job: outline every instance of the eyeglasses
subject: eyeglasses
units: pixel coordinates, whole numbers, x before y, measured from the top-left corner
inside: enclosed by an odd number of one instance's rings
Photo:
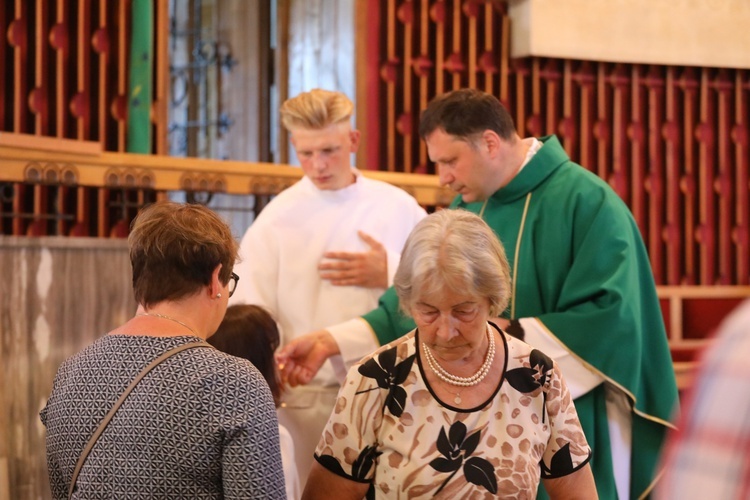
[[[238,280],[239,282],[239,277],[236,273],[232,272],[228,285],[229,297],[231,297],[236,289],[237,285]]]

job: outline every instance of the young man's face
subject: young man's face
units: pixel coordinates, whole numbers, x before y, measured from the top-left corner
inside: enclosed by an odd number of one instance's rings
[[[435,163],[441,185],[447,185],[453,190],[462,195],[464,201],[468,203],[487,199],[492,194],[491,187],[488,183],[490,171],[489,159],[481,144],[475,144],[447,133],[441,129],[436,129],[425,138],[429,159]]]
[[[345,122],[330,125],[322,129],[310,129],[298,128],[291,130],[291,141],[295,148],[297,157],[306,176],[321,190],[336,190],[341,189],[353,183],[355,178],[351,170],[350,154],[356,152],[359,144],[359,132],[351,129],[350,123]]]

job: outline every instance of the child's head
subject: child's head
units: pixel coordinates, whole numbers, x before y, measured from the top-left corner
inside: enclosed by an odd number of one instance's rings
[[[275,321],[267,311],[259,306],[242,304],[228,307],[225,316],[216,333],[208,338],[208,342],[218,349],[228,354],[246,359],[253,363],[265,378],[270,388],[277,406],[280,401],[281,389],[276,368],[274,353],[280,342],[279,332]]]

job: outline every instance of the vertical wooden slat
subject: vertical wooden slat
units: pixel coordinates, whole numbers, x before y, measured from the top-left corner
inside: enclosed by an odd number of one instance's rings
[[[630,202],[630,185],[628,181],[629,173],[632,167],[630,163],[628,143],[626,133],[628,120],[627,115],[629,109],[628,104],[630,81],[624,65],[618,63],[612,71],[611,82],[613,95],[612,106],[612,123],[611,146],[607,151],[607,163],[611,163],[612,168],[610,184],[623,200]]]
[[[499,98],[504,104],[508,105],[509,85],[509,81],[510,39],[510,22],[509,17],[506,12],[502,12],[502,24],[500,41],[501,45],[500,56],[500,65]],[[518,122],[516,122],[516,126],[518,127]]]
[[[493,54],[494,48],[494,41],[493,37],[494,31],[494,24],[493,7],[491,3],[485,3],[484,8],[484,47],[483,57],[488,57]],[[493,72],[485,69],[484,91],[490,94],[496,95],[499,97],[499,93],[495,94],[493,86]]]
[[[470,88],[477,88],[477,81],[476,77],[477,73],[477,20],[473,12],[468,15],[468,28],[467,32],[468,38],[468,78],[469,76],[468,84]]]
[[[682,74],[680,84],[683,90],[683,134],[684,139],[683,152],[683,179],[680,185],[683,191],[685,200],[684,205],[685,209],[683,221],[684,225],[685,259],[685,270],[682,283],[689,285],[695,284],[696,280],[700,283],[700,273],[697,273],[697,260],[695,256],[696,234],[696,212],[695,191],[700,188],[695,177],[696,163],[694,151],[695,145],[695,109],[694,105],[696,84],[692,68],[687,68]]]
[[[673,88],[671,84],[672,77],[671,70],[667,71],[666,80],[662,78],[659,69],[655,66],[651,66],[648,71],[647,81],[648,91],[648,111],[649,160],[650,168],[647,186],[650,203],[648,223],[649,231],[647,239],[647,246],[655,278],[657,283],[663,283],[665,270],[663,264],[663,243],[665,236],[662,230],[662,224],[664,208],[664,190],[663,173],[665,169],[665,164],[674,153],[675,144],[670,138],[669,123],[663,123],[673,117]]]
[[[462,52],[461,48],[462,44],[461,35],[461,22],[462,24],[461,7],[462,3],[461,0],[454,0],[453,3],[452,28],[452,52],[451,57],[454,58],[454,62],[460,61]],[[453,90],[461,88],[461,72],[454,66],[452,73],[451,90]]]
[[[731,170],[730,166],[731,154],[729,131],[731,119],[731,94],[732,86],[726,70],[720,70],[713,84],[717,94],[717,98],[714,146],[717,159],[717,176],[714,183],[713,190],[716,195],[718,204],[718,225],[716,233],[718,240],[717,250],[718,262],[718,269],[717,284],[726,285],[730,284],[732,279],[732,209]]]
[[[736,200],[735,205],[735,226],[733,230],[733,237],[736,247],[736,258],[735,262],[736,272],[735,283],[743,285],[750,283],[750,175],[748,171],[750,167],[750,152],[748,124],[748,110],[750,106],[748,96],[750,84],[749,72],[737,70],[734,82],[734,92],[735,96],[734,117],[735,125],[732,133],[734,144],[734,155],[736,182],[734,183]]]
[[[98,139],[104,148],[107,142],[108,122],[107,118],[109,110],[107,105],[108,97],[108,75],[109,49],[107,26],[107,10],[109,2],[106,0],[99,0],[99,14],[92,40],[93,50],[98,53],[99,62],[97,79],[98,97],[98,112],[95,117],[98,123]]]
[[[168,154],[168,105],[169,83],[169,56],[168,51],[169,29],[169,7],[168,0],[156,0],[156,13],[154,26],[155,54],[155,68],[154,108],[155,154],[164,155]],[[266,144],[270,144],[270,140],[266,140]]]
[[[695,131],[699,139],[699,155],[698,159],[699,171],[699,215],[700,225],[698,237],[700,252],[700,283],[715,285],[715,251],[714,236],[715,206],[713,202],[713,179],[714,159],[712,151],[710,132],[707,128],[711,113],[711,107],[709,95],[708,75],[709,69],[702,68],[700,83],[700,121]]]
[[[7,35],[14,50],[14,66],[13,70],[14,96],[13,131],[19,133],[29,133],[27,114],[28,76],[28,19],[25,7],[28,3],[23,0],[15,0],[15,19],[11,22]]]
[[[45,136],[49,135],[49,122],[48,91],[49,74],[48,45],[49,3],[44,0],[36,0],[36,16],[34,20],[35,44],[34,67],[34,87],[30,92],[27,98],[34,116],[34,134]]]
[[[631,210],[642,235],[646,235],[645,200],[644,192],[645,184],[646,163],[644,155],[644,149],[643,99],[644,87],[640,78],[640,65],[633,65],[631,69],[631,99],[630,112],[631,118],[627,133],[630,144],[630,152],[632,169],[631,176],[632,183],[631,188]]]
[[[117,75],[117,95],[112,106],[120,111],[117,115],[117,151],[122,152],[126,151],[126,145],[127,123],[125,119],[125,110],[128,93],[128,72],[127,74],[129,49],[128,44],[130,28],[130,23],[129,8],[130,4],[128,0],[118,0],[117,22],[118,30]],[[105,193],[100,193],[100,200],[107,197]]]
[[[396,83],[388,79],[386,82],[386,117],[387,155],[387,169],[392,172],[395,168],[396,162],[396,140],[395,136],[396,132]],[[388,0],[387,5],[387,58],[388,64],[392,64],[396,59],[396,9],[395,0]]]
[[[440,95],[445,92],[444,73],[445,49],[445,35],[446,25],[444,21],[445,15],[445,1],[438,1],[433,7],[435,14],[434,20],[436,24],[435,57],[435,73],[436,77],[435,88],[435,94]]]
[[[91,0],[79,0],[77,16],[77,92],[71,104],[74,110],[74,114],[77,118],[76,137],[81,140],[91,140],[90,92],[91,56],[89,45],[91,33],[90,27],[91,15]]]
[[[608,167],[606,159],[607,143],[607,136],[609,133],[609,125],[607,122],[608,111],[607,100],[607,91],[605,63],[597,63],[597,74],[596,95],[597,99],[596,108],[596,122],[595,126],[596,152],[596,161],[595,165],[585,165],[585,167],[591,169],[598,174],[601,178],[606,180],[608,176]]]
[[[68,90],[68,80],[65,76],[66,72],[70,71],[70,43],[69,39],[70,33],[69,21],[67,17],[68,7],[68,0],[58,0],[56,8],[56,22],[50,33],[50,40],[55,50],[55,124],[56,136],[60,138],[69,138],[69,131],[67,126],[69,109]]]
[[[591,63],[586,60],[581,66],[577,72],[577,79],[580,86],[580,96],[579,103],[580,114],[579,118],[580,156],[579,160],[581,164],[591,168],[594,157],[593,154],[594,149],[593,138],[593,118],[595,110],[595,98],[594,87],[595,79]]]
[[[681,182],[679,154],[679,119],[677,113],[678,108],[676,91],[675,68],[671,67],[667,69],[666,86],[667,91],[666,101],[667,109],[665,118],[666,136],[667,147],[665,153],[664,172],[666,225],[661,231],[666,250],[666,259],[667,281],[669,283],[679,280],[680,272],[679,262],[681,242],[679,236],[680,231],[681,197],[680,193],[682,190],[687,201],[690,197],[690,185]],[[690,147],[687,142],[684,147],[687,159],[690,155]],[[691,206],[688,200],[685,204],[686,210]],[[689,101],[685,113],[689,113]],[[686,248],[691,247],[692,243],[687,243]],[[684,123],[688,122],[687,115]]]
[[[420,17],[420,31],[419,49],[420,59],[426,62],[429,56],[429,36],[430,32],[429,17],[429,0],[421,0]],[[429,91],[429,77],[430,73],[425,70],[420,74],[419,83],[419,109],[417,112],[417,117],[427,106],[430,98]],[[427,156],[425,144],[421,140],[419,143],[419,166],[424,169],[422,173],[426,173]],[[413,129],[418,136],[418,122]]]
[[[403,16],[403,54],[402,58],[403,62],[403,101],[402,114],[397,122],[401,125],[397,127],[402,136],[403,152],[403,171],[409,173],[412,169],[412,135],[411,126],[406,126],[405,123],[411,123],[412,115],[412,68],[413,34],[413,21],[411,13],[414,6],[412,0],[404,3],[401,7],[406,12],[411,12]]]

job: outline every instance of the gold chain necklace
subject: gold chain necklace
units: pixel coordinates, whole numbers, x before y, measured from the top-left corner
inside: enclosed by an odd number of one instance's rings
[[[145,312],[147,313],[140,313],[135,316],[148,316],[160,318],[172,321],[184,327],[190,331],[194,336],[200,337],[195,330],[183,322],[174,318],[170,316],[158,313],[151,313]]]

